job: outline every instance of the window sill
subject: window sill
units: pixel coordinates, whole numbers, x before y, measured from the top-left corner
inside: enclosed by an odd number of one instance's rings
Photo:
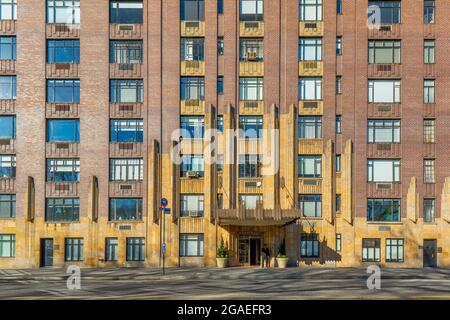
[[[81,222],[79,221],[45,221],[45,223],[46,225],[55,224],[67,225],[74,224],[78,224]]]
[[[142,220],[112,220],[108,221],[109,224],[113,224],[126,223],[130,223],[137,224],[145,222]]]
[[[388,222],[382,221],[367,221],[367,224],[370,225],[403,225],[403,222],[401,221],[395,222],[397,221],[390,222],[392,221],[386,221]]]
[[[0,221],[16,221],[16,217],[0,217]]]

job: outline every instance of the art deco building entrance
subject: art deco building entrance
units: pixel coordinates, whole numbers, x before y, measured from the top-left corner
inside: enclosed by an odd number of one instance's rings
[[[261,241],[261,236],[239,236],[238,243],[238,247],[239,263],[246,266],[259,265],[260,263]]]

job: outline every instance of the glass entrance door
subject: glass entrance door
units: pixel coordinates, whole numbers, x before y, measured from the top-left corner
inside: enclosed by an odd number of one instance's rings
[[[239,255],[239,263],[247,266],[254,265],[260,265],[261,240],[261,236],[241,236],[238,241]]]

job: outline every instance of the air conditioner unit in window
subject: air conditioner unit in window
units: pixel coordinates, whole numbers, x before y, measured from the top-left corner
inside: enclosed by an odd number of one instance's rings
[[[189,178],[199,178],[200,175],[199,174],[197,171],[188,171],[186,175]]]
[[[134,31],[134,25],[132,24],[119,24],[118,27],[119,31]]]
[[[257,59],[257,53],[255,52],[248,52],[247,51],[246,56],[247,61],[256,61]]]
[[[198,211],[189,211],[188,213],[189,217],[198,217],[200,216],[200,212]]]
[[[379,27],[379,31],[387,32],[391,32],[392,30],[392,25],[380,25]]]

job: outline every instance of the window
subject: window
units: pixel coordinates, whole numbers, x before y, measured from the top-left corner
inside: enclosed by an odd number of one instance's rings
[[[424,222],[428,223],[432,223],[435,222],[435,199],[424,199],[423,210],[423,218]]]
[[[321,170],[322,158],[321,156],[309,155],[299,155],[298,160],[298,177],[305,178],[320,178],[321,176]]]
[[[181,38],[181,46],[180,50],[181,54],[181,61],[203,61],[204,59],[204,39],[202,38]]]
[[[342,14],[342,0],[337,0],[337,14],[340,15]]]
[[[52,23],[75,24],[80,24],[80,0],[47,0],[47,23]]]
[[[264,4],[263,0],[240,0],[240,20],[243,21],[262,21],[263,19],[264,8]]]
[[[435,40],[424,40],[424,63],[427,64],[434,64],[435,62]]]
[[[342,76],[336,76],[336,94],[342,94]]]
[[[83,252],[84,246],[84,242],[83,238],[66,238],[65,241],[65,261],[83,261],[84,259]]]
[[[322,196],[320,195],[299,195],[299,200],[300,210],[301,212],[303,217],[310,217],[317,218],[322,216]]]
[[[204,176],[204,159],[203,155],[182,155],[181,157],[180,174],[181,177],[193,177],[191,176],[199,178]]]
[[[342,246],[342,234],[336,234],[336,252],[341,252]]]
[[[340,212],[341,210],[341,196],[340,194],[336,194],[335,199],[335,210],[336,212]]]
[[[299,78],[299,100],[321,100],[322,98],[322,79],[320,78],[313,78],[301,77],[303,78]]]
[[[340,36],[339,35],[336,39],[336,54],[338,55],[342,55],[343,45],[342,37]]]
[[[126,241],[127,246],[126,247],[126,260],[129,261],[144,261],[145,259],[145,239],[143,238],[127,238]]]
[[[300,256],[303,258],[315,258],[319,257],[319,238],[318,234],[313,233],[307,234],[303,233],[302,235],[301,233],[300,248]]]
[[[16,176],[16,156],[14,155],[0,155],[0,179],[4,178],[8,179],[15,178]]]
[[[180,195],[180,217],[203,217],[204,213],[204,196],[202,195]]]
[[[70,119],[59,119],[57,120],[47,120],[47,142],[80,142],[79,124],[79,119],[74,120]]]
[[[377,41],[371,40],[373,41],[369,41],[369,64],[397,64],[401,63],[401,41],[397,41],[387,40],[383,41],[375,40]]]
[[[47,40],[47,63],[80,63],[80,40]]]
[[[138,220],[142,220],[142,198],[111,198],[109,205],[109,220],[112,221],[129,220],[127,221]]]
[[[180,234],[180,257],[199,257],[203,256],[204,239],[204,235],[202,234]]]
[[[80,159],[47,159],[47,169],[46,180],[49,182],[78,182],[80,178]]]
[[[362,261],[365,262],[380,262],[380,239],[362,239]]]
[[[217,13],[219,14],[223,14],[224,12],[224,5],[223,1],[225,0],[217,0]]]
[[[240,194],[239,197],[239,205],[243,207],[248,210],[252,210],[256,209],[258,205],[262,205],[262,201],[263,201],[262,195],[255,194],[251,195],[244,194]]]
[[[261,177],[261,160],[259,155],[255,155],[253,154],[251,155],[248,154],[244,155],[239,155],[239,165],[238,163],[239,178],[254,178]]]
[[[386,262],[404,262],[404,240],[402,239],[386,239]]]
[[[16,195],[2,194],[0,196],[0,218],[15,218],[16,214]]]
[[[223,133],[223,115],[218,115],[217,118],[217,130],[219,133]]]
[[[341,134],[342,132],[342,117],[341,115],[337,115],[336,118],[336,134]]]
[[[194,21],[200,20],[200,21],[204,20],[204,0],[181,0],[181,20]]]
[[[16,117],[14,116],[0,116],[0,139],[12,139],[16,138]]]
[[[300,0],[299,3],[299,17],[300,21],[307,21],[322,20],[322,13],[323,9],[322,4],[322,0]]]
[[[263,61],[264,53],[264,41],[261,39],[240,39],[240,61]]]
[[[105,259],[107,261],[117,261],[118,259],[118,239],[116,238],[106,238],[106,243],[105,248],[106,246]]]
[[[435,1],[429,1],[425,0],[424,3],[424,23],[426,24],[430,24],[435,23]]]
[[[308,37],[306,38],[300,38],[299,41],[299,60],[302,61],[321,61],[322,59],[322,38],[312,38]]]
[[[0,0],[0,20],[16,20],[17,18],[17,0]]]
[[[143,159],[141,158],[139,159],[110,159],[110,181],[143,181]]]
[[[218,173],[221,172],[223,172],[224,156],[223,154],[217,154],[216,163],[216,168]]]
[[[223,95],[224,85],[224,77],[222,76],[218,76],[217,81],[217,94],[219,95]]]
[[[341,155],[339,154],[338,153],[335,157],[335,171],[338,172],[336,173],[341,172]]]
[[[114,143],[127,142],[143,142],[143,119],[117,119],[110,121],[110,142]]]
[[[369,80],[368,84],[369,94],[368,92],[369,99],[369,103],[400,103],[401,88],[401,84],[400,80]]]
[[[204,137],[204,120],[203,116],[181,116],[180,119],[180,127],[182,131],[181,136],[184,138],[194,138],[199,139]]]
[[[435,183],[435,160],[433,159],[425,159],[424,162],[424,183]]]
[[[240,78],[239,83],[239,97],[241,101],[249,100],[252,101],[260,101],[264,100],[263,95],[263,89],[264,87],[263,82],[263,78]]]
[[[47,80],[47,102],[54,103],[80,103],[80,80]]]
[[[298,121],[298,127],[299,132],[298,133],[299,139],[321,139],[322,137],[322,119],[321,117],[307,116],[299,116]]]
[[[433,119],[424,119],[423,122],[423,129],[424,139],[424,143],[434,143],[435,141],[435,120]]]
[[[0,38],[0,60],[16,60],[16,37],[12,37],[2,36]]]
[[[16,76],[0,76],[0,99],[16,99]]]
[[[393,24],[397,24],[401,23],[401,1],[369,1],[369,7],[379,7],[377,8],[380,12],[380,19],[379,23],[388,25]]]
[[[79,220],[80,202],[79,198],[46,198],[46,207],[45,218],[46,222],[78,222]]]
[[[400,213],[400,199],[367,199],[367,221],[372,222],[397,222],[401,220]]]
[[[251,139],[262,138],[263,130],[263,117],[261,116],[240,116],[239,118],[239,122],[240,138],[242,138]]]
[[[381,119],[379,120],[368,120],[368,143],[400,143],[400,120],[385,120]]]
[[[137,0],[133,1],[119,0],[119,1],[115,0],[110,2],[110,23],[121,24],[143,24],[143,5],[142,1]]]
[[[181,100],[204,100],[204,96],[205,92],[204,87],[205,87],[204,82],[204,78],[202,77],[182,77],[181,79],[180,90],[181,90],[180,95]]]
[[[222,37],[218,37],[217,47],[218,55],[223,55],[224,53],[224,38]]]
[[[424,80],[424,103],[428,103],[426,104],[432,103],[430,104],[435,103],[435,80]]]
[[[110,41],[110,63],[129,64],[141,64],[143,60],[143,41]]]
[[[15,257],[16,237],[14,234],[0,234],[0,257],[5,258],[11,258]]]
[[[144,98],[143,85],[143,80],[110,80],[110,102],[115,103],[142,103]]]
[[[400,182],[400,160],[382,159],[367,159],[367,166],[368,182]]]

